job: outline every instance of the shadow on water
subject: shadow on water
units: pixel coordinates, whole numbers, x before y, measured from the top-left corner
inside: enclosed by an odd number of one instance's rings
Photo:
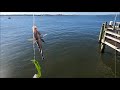
[[[103,78],[111,78],[115,77],[115,75],[110,66],[108,66],[105,62],[104,64],[103,58],[104,58],[102,54],[100,54],[99,59],[99,60],[96,70],[98,74],[99,72],[100,77]]]
[[[115,78],[115,74],[117,74],[116,75],[117,79],[120,75],[119,68],[118,66],[120,66],[118,64],[120,64],[119,59],[120,61],[120,55],[118,52],[116,56],[117,56],[116,64],[117,64],[116,66],[118,67],[116,67],[117,69],[116,73],[115,72],[115,57],[114,59],[115,55],[114,57],[114,52],[110,52],[106,50],[104,53],[99,53],[99,58],[98,63],[96,69],[96,71],[99,77],[102,78]],[[99,47],[100,49],[100,44]],[[109,57],[111,58],[108,58]]]

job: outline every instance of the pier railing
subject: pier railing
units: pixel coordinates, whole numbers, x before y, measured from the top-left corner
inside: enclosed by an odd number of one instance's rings
[[[107,21],[106,23],[103,23],[100,31],[99,40],[100,45],[101,43],[101,47],[100,51],[103,52],[104,52],[105,46],[106,45],[114,49],[119,52],[120,52],[120,28],[116,27],[118,28],[107,25]]]

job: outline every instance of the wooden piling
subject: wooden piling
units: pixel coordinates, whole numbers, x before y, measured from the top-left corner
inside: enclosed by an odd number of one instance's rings
[[[105,24],[103,22],[100,32],[99,37],[99,41],[97,42],[101,43],[102,37],[103,37],[104,27]]]
[[[106,29],[107,27],[107,23],[105,23],[103,27],[103,31],[101,37],[101,47],[100,52],[103,53],[105,48],[105,40],[106,32],[104,32],[108,29]]]

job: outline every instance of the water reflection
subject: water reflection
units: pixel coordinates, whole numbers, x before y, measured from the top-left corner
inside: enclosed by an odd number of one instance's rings
[[[106,50],[104,53],[99,53],[99,58],[98,63],[96,69],[96,71],[99,77],[102,78],[113,78],[117,77],[117,79],[120,75],[119,68],[120,61],[119,63],[120,59],[120,55],[118,52],[116,55],[117,58],[116,63],[116,73],[115,70],[115,58],[114,54],[115,56],[114,52],[110,52]],[[108,55],[109,57],[110,58],[107,57]]]

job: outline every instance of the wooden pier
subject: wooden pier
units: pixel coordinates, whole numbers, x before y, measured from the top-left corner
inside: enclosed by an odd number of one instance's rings
[[[110,47],[119,52],[120,52],[120,25],[116,26],[112,26],[107,24],[107,22],[106,22],[104,23],[103,23],[101,28],[99,38],[99,42],[101,45],[100,51],[103,53],[106,45]]]

